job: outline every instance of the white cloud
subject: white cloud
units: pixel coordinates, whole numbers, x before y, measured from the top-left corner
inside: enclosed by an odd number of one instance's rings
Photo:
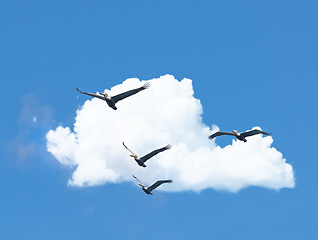
[[[73,133],[69,128],[59,127],[55,130],[50,130],[47,135],[47,148],[61,164],[74,167],[73,175],[68,182],[73,186],[89,186],[128,181],[137,182],[132,177],[132,173],[140,178],[147,186],[159,179],[173,179],[175,183],[161,186],[158,190],[171,191],[178,191],[189,190],[198,191],[209,188],[234,192],[248,186],[257,186],[275,189],[294,187],[294,179],[292,166],[286,162],[281,153],[271,146],[273,140],[271,136],[265,137],[258,135],[249,138],[246,143],[239,141],[233,140],[231,145],[221,148],[207,138],[212,132],[212,130],[202,122],[202,106],[199,100],[193,97],[192,80],[184,79],[180,82],[170,75],[148,81],[152,84],[150,88],[117,103],[118,109],[115,111],[107,106],[106,102],[81,95],[80,99],[89,98],[77,112]],[[170,143],[172,148],[155,156],[146,162],[147,168],[142,168],[129,156],[129,152],[122,146],[122,140],[134,152],[142,156],[155,149]],[[127,80],[108,91],[111,96],[127,90],[141,86],[144,82],[134,78]],[[213,130],[218,130],[217,126],[213,125]]]

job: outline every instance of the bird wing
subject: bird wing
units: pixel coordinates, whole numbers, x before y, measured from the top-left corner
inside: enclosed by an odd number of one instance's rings
[[[99,95],[94,94],[80,91],[76,86],[76,90],[83,94],[84,94],[94,97],[104,100],[105,100],[105,98]]]
[[[125,142],[122,142],[123,146],[130,152],[133,154],[131,155],[134,155],[138,157],[135,153],[130,150],[124,143]]]
[[[174,181],[170,180],[160,180],[158,181],[149,187],[148,186],[148,190],[152,191],[153,190],[159,186],[164,183],[171,183]]]
[[[270,133],[267,133],[257,129],[253,129],[255,130],[251,130],[240,134],[242,137],[246,137],[251,136],[258,134],[271,135]]]
[[[145,186],[136,176],[132,175],[134,178],[138,180],[141,184],[141,185]]]
[[[223,132],[219,131],[209,136],[209,138],[210,140],[218,136],[224,135],[228,135],[235,136],[235,134],[230,132]]]
[[[116,103],[121,100],[125,98],[135,94],[138,93],[138,92],[148,88],[150,85],[150,83],[146,82],[142,87],[130,90],[120,94],[116,95],[110,98],[115,102],[113,103]]]
[[[140,158],[141,161],[145,162],[151,158],[152,157],[159,153],[171,148],[171,145],[169,144],[166,146],[155,150]]]

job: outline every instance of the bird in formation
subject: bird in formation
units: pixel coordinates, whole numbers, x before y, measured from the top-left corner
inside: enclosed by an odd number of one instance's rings
[[[174,181],[170,180],[160,180],[154,183],[154,184],[147,188],[138,178],[133,175],[131,175],[141,183],[139,185],[141,186],[143,190],[146,194],[150,194],[153,195],[152,192],[155,188],[159,187],[162,184],[167,183],[171,183]]]
[[[171,145],[169,144],[166,146],[155,150],[149,153],[144,156],[139,158],[136,154],[129,149],[124,143],[125,142],[122,142],[123,146],[133,155],[130,155],[130,157],[133,157],[135,161],[136,161],[139,166],[146,167],[145,162],[151,158],[159,153],[169,149],[171,148]]]
[[[117,109],[116,105],[115,105],[117,102],[135,94],[150,87],[150,83],[148,82],[146,82],[143,86],[138,88],[127,91],[117,95],[111,97],[106,93],[99,92],[100,95],[95,94],[91,93],[83,92],[76,88],[76,90],[83,94],[98,98],[105,101],[108,105],[110,107],[115,110]]]
[[[111,97],[106,93],[99,92],[98,91],[99,95],[91,93],[83,92],[76,88],[80,93],[95,97],[105,101],[112,109],[116,110],[117,108],[115,104],[119,101],[131,96],[141,91],[150,87],[150,83],[146,82],[142,87],[136,88]],[[246,137],[252,136],[257,134],[272,135],[257,129],[248,131],[239,133],[235,129],[230,132],[223,132],[219,131],[209,136],[209,139],[213,139],[218,136],[224,135],[228,135],[235,136],[238,140],[246,142]],[[132,154],[129,156],[133,157],[139,166],[146,167],[145,162],[151,158],[159,153],[171,148],[171,145],[169,144],[166,146],[155,150],[151,152],[140,158],[133,152],[122,142],[123,146]],[[165,183],[172,183],[172,180],[160,180],[156,182],[148,188],[136,177],[133,174],[132,176],[140,182],[139,186],[140,185],[145,193],[152,195],[152,191],[156,188]]]
[[[246,137],[247,137],[259,134],[270,135],[272,134],[268,133],[267,133],[257,129],[253,129],[255,130],[246,131],[246,132],[239,133],[235,130],[232,130],[232,132],[223,132],[219,131],[209,136],[209,138],[210,140],[218,136],[224,135],[228,135],[235,136],[238,140],[242,141],[247,142]]]

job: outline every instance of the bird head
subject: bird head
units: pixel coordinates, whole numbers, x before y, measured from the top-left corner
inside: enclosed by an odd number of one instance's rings
[[[107,93],[99,92],[99,94],[105,97],[105,98],[109,98]]]
[[[238,135],[238,131],[236,130],[232,130],[233,133],[237,135]]]

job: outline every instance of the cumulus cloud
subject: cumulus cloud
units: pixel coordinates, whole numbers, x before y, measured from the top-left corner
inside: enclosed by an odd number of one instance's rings
[[[271,136],[264,137],[257,135],[249,138],[246,143],[233,139],[232,144],[222,148],[207,138],[210,134],[218,129],[216,125],[212,126],[213,130],[202,122],[202,106],[199,100],[193,97],[193,88],[191,79],[176,80],[172,75],[166,75],[159,78],[150,80],[150,88],[117,103],[118,110],[110,109],[105,102],[98,99],[81,95],[80,99],[87,98],[86,102],[78,109],[73,131],[67,127],[59,127],[47,133],[47,150],[63,165],[71,167],[75,170],[67,183],[72,186],[90,186],[128,181],[136,183],[131,174],[137,175],[147,186],[159,179],[173,179],[175,183],[161,186],[158,190],[169,191],[182,191],[186,190],[199,191],[209,188],[234,192],[248,186],[259,186],[273,189],[290,188],[294,187],[294,179],[292,166],[286,162],[281,153],[272,147],[273,140]],[[129,152],[122,146],[122,141],[139,156],[143,156],[153,150],[168,144],[172,145],[171,149],[161,153],[146,162],[147,168],[141,167],[129,156]],[[112,96],[128,90],[142,86],[144,82],[133,77],[106,91]]]

